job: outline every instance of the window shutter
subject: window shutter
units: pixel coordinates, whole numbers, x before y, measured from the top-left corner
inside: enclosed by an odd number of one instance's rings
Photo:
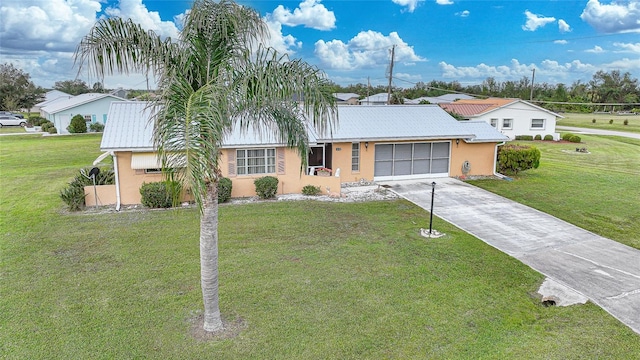
[[[276,149],[277,157],[277,174],[280,175],[284,175],[285,173],[285,149],[283,148],[278,148]]]
[[[235,177],[236,175],[236,150],[234,149],[230,149],[227,151],[228,157],[228,176],[231,177]]]

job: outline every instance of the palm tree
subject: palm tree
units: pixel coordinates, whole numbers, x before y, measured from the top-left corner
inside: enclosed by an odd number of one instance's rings
[[[238,5],[231,1],[195,0],[191,10],[187,15],[178,39],[163,39],[152,31],[146,31],[130,20],[112,18],[99,20],[78,46],[75,57],[81,71],[84,65],[100,78],[106,74],[137,72],[152,72],[158,80],[161,95],[154,105],[154,143],[167,170],[180,160],[185,166],[165,173],[190,188],[200,209],[200,241],[201,283],[205,310],[204,317],[204,331],[220,331],[223,327],[218,301],[218,219],[217,186],[221,175],[219,170],[220,148],[226,136],[234,130],[267,132],[275,134],[284,143],[297,150],[301,157],[301,170],[306,167],[308,148],[308,127],[312,125],[319,133],[327,133],[337,122],[336,110],[328,80],[320,70],[300,60],[290,60],[286,55],[281,56],[272,49],[256,45],[268,34],[266,25],[254,10]],[[291,101],[296,97],[304,97],[301,105]]]

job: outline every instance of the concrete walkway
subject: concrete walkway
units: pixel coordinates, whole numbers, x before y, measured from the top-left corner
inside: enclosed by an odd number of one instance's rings
[[[401,196],[429,211],[431,204],[431,181],[436,182],[434,208],[434,214],[482,240],[492,246],[514,257],[553,280],[582,294],[617,318],[640,335],[640,251],[597,235],[542,212],[449,177],[431,180],[382,182]]]
[[[577,134],[582,133],[582,134],[603,135],[618,136],[631,138],[640,139],[640,134],[638,133],[627,132],[596,129],[562,126],[556,126],[556,130],[570,131]]]

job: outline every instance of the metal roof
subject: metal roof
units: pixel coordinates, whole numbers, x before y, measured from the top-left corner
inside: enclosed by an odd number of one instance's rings
[[[474,143],[481,142],[502,142],[511,140],[509,137],[501,133],[488,123],[484,121],[479,120],[475,121],[462,121],[461,123],[466,128],[474,133],[476,137],[469,139],[465,139],[466,142]]]
[[[504,141],[508,139],[488,124],[484,126],[473,122],[457,121],[437,105],[420,105],[362,106],[337,107],[339,125],[328,133],[320,136],[313,129],[309,128],[309,143],[338,142],[449,139],[460,138],[472,141]],[[111,104],[101,146],[102,151],[120,150],[133,151],[153,151],[153,124],[150,120],[152,113],[148,102],[136,101],[116,101]],[[236,129],[225,138],[223,147],[232,148],[271,145],[284,146],[283,142],[275,137],[275,132],[260,132],[250,128],[243,131]]]
[[[56,101],[53,103],[42,108],[42,110],[50,114],[52,114],[71,108],[95,101],[106,97],[110,97],[118,101],[122,101],[127,100],[110,94],[96,93],[87,93],[69,98],[62,101]]]

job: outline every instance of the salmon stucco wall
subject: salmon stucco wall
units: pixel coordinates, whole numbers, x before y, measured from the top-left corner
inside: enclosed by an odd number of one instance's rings
[[[131,164],[132,152],[118,152],[116,154],[118,158],[118,173],[120,181],[121,204],[125,205],[134,204],[141,204],[140,186],[144,183],[163,181],[164,179],[162,173],[146,174],[144,170],[136,170],[131,168]]]
[[[451,145],[450,176],[454,177],[463,176],[488,176],[493,174],[495,169],[495,157],[496,143],[468,143],[461,141],[457,145],[454,140]],[[470,171],[466,174],[463,173],[463,162],[468,161],[470,165]]]

